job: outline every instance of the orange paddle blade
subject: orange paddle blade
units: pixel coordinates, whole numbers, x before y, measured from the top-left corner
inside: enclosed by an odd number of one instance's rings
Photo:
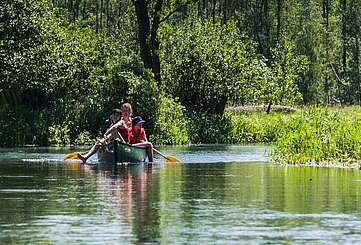
[[[176,157],[172,156],[167,156],[165,157],[166,161],[167,162],[180,163],[180,159],[179,161]]]
[[[79,156],[79,152],[74,152],[69,154],[65,156],[64,156],[63,160],[76,160],[80,159]]]

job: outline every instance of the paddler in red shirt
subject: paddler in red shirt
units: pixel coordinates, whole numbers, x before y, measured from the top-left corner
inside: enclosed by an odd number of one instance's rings
[[[132,119],[132,127],[130,131],[130,143],[135,146],[148,149],[147,150],[148,158],[149,162],[153,162],[154,157],[153,150],[153,146],[151,142],[148,142],[145,131],[143,127],[143,123],[146,122],[139,116],[137,116]]]

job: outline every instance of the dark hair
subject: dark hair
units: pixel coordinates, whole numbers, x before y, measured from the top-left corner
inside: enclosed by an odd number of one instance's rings
[[[122,115],[122,111],[119,109],[113,109],[110,115],[109,116],[109,117],[106,121],[106,122],[109,126],[113,123],[112,120],[112,116],[115,114],[119,114],[120,117]]]
[[[122,110],[118,109],[113,109],[111,115],[116,114],[120,114],[121,115],[122,114]]]

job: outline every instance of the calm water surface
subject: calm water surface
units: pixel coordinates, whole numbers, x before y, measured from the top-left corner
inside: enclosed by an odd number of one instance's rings
[[[77,162],[64,162],[61,157],[75,149],[42,148],[0,149],[0,244],[132,244],[136,243],[181,244],[301,244],[359,243],[361,239],[361,172],[354,170],[295,167],[283,167],[271,164],[267,155],[268,146],[203,146],[199,147],[161,148],[166,154],[173,155],[182,160],[183,164],[165,164],[160,158],[158,163],[151,165],[144,164],[123,166],[97,165],[96,156],[91,160],[92,164],[84,165]]]

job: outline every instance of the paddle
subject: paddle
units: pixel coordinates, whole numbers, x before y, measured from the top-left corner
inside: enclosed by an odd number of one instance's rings
[[[63,157],[63,160],[84,160],[80,158],[80,154],[82,154],[79,152],[73,152]],[[97,143],[94,145],[93,146],[89,151],[90,151],[94,150],[94,148],[100,141],[101,140],[97,139]],[[98,149],[97,147],[95,150],[95,151]],[[124,141],[123,137],[122,140]],[[102,143],[99,144],[102,145]],[[81,153],[83,154],[85,154],[85,153]],[[121,135],[120,136],[121,138]],[[89,155],[89,152],[88,153]]]
[[[62,160],[78,160],[80,159],[79,156],[80,153],[78,152],[73,152],[69,154],[68,154],[62,158],[64,159]]]
[[[180,159],[179,161],[176,157],[172,156],[167,156],[162,153],[156,149],[154,147],[153,150],[160,155],[165,158],[166,162],[169,162],[180,163]]]

